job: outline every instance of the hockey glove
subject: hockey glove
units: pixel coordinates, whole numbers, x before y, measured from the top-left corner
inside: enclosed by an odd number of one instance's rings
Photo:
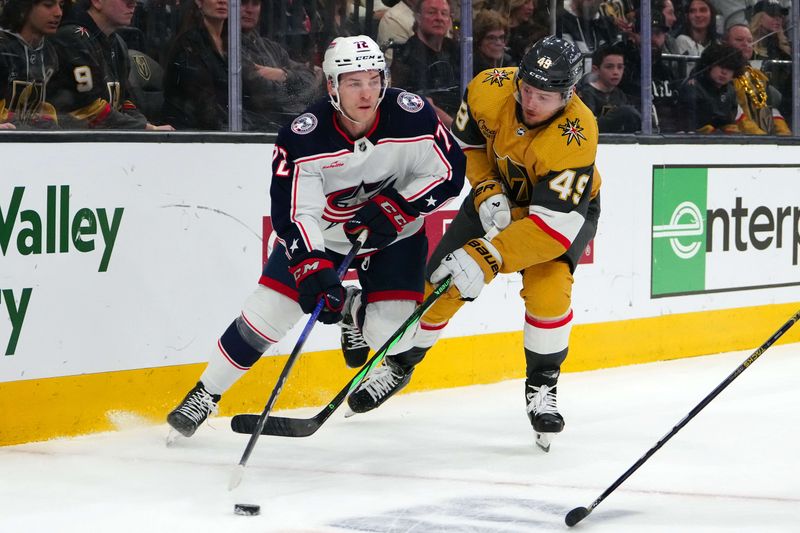
[[[344,224],[344,231],[350,242],[355,243],[361,230],[368,231],[368,236],[364,244],[364,248],[384,248],[393,242],[406,225],[415,220],[419,216],[420,212],[392,188],[386,188],[359,209],[349,221]]]
[[[494,226],[499,230],[505,229],[511,222],[512,217],[509,202],[503,191],[501,184],[495,180],[488,180],[483,182],[475,188],[474,195],[474,202],[484,231],[489,232]]]
[[[471,240],[463,247],[445,256],[440,265],[431,275],[431,282],[437,283],[451,275],[453,283],[461,294],[461,299],[471,301],[478,297],[484,285],[494,279],[502,265],[502,258],[496,248],[488,240],[482,238]]]
[[[313,250],[305,254],[302,254],[290,262],[289,270],[294,278],[298,292],[298,301],[304,313],[309,314],[313,312],[321,297],[324,301],[324,305],[318,319],[321,322],[328,324],[338,323],[341,319],[345,296],[345,291],[339,279],[331,259],[324,251]]]

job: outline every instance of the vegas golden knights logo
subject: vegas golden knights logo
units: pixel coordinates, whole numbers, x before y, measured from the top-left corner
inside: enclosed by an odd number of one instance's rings
[[[137,72],[141,79],[145,81],[149,81],[152,75],[152,72],[149,64],[147,60],[144,56],[138,55],[131,55],[131,58],[136,67]]]
[[[43,102],[43,83],[39,81],[30,82],[28,81],[14,80],[12,83],[12,94],[8,108],[14,112],[16,121],[27,124],[31,121],[40,109]]]
[[[508,156],[500,157],[496,155],[496,161],[497,167],[509,193],[509,198],[517,205],[526,206],[530,205],[531,195],[531,183],[526,169],[523,165],[511,160]]]

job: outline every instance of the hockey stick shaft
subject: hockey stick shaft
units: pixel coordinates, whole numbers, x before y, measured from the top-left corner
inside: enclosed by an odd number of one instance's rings
[[[796,313],[729,375],[665,435],[610,486],[591,504],[587,507],[578,507],[568,513],[565,521],[570,528],[584,518],[639,468],[657,451],[679,431],[741,374],[794,325],[800,318],[800,310]]]
[[[250,428],[256,415],[249,414],[235,415],[230,423],[234,432],[249,433],[257,429],[271,435],[291,437],[304,437],[309,436],[318,430],[321,426],[344,401],[349,394],[358,386],[372,369],[379,365],[387,353],[403,336],[411,328],[419,321],[427,310],[449,289],[452,280],[448,275],[378,350],[359,372],[355,375],[319,413],[310,419],[300,419],[276,417],[271,417],[265,427]]]
[[[244,469],[260,436],[269,415],[276,402],[278,397],[284,386],[289,374],[312,330],[325,304],[324,298],[320,298],[318,302],[302,331],[294,347],[260,416],[257,424],[248,442],[241,458],[232,475],[229,485],[229,491],[238,486],[244,473]],[[356,255],[363,245],[368,235],[366,231],[362,231],[358,238],[340,264],[337,270],[338,277],[342,279]]]

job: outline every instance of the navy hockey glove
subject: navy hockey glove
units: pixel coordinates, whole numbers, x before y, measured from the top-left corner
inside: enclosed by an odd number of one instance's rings
[[[304,313],[311,314],[321,297],[324,301],[324,305],[318,319],[321,322],[328,324],[338,323],[342,318],[342,313],[345,297],[345,291],[334,267],[333,261],[324,251],[313,250],[290,260],[289,270],[295,280],[299,295],[298,301]]]
[[[413,221],[419,216],[420,212],[392,188],[386,188],[359,209],[349,221],[344,224],[344,231],[350,242],[355,243],[361,231],[365,230],[369,233],[363,247],[381,249],[392,243],[405,226]]]

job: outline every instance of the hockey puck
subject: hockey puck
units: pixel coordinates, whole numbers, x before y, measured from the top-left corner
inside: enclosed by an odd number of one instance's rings
[[[260,506],[253,504],[235,504],[234,509],[234,513],[238,515],[247,516],[255,516],[260,514]]]

